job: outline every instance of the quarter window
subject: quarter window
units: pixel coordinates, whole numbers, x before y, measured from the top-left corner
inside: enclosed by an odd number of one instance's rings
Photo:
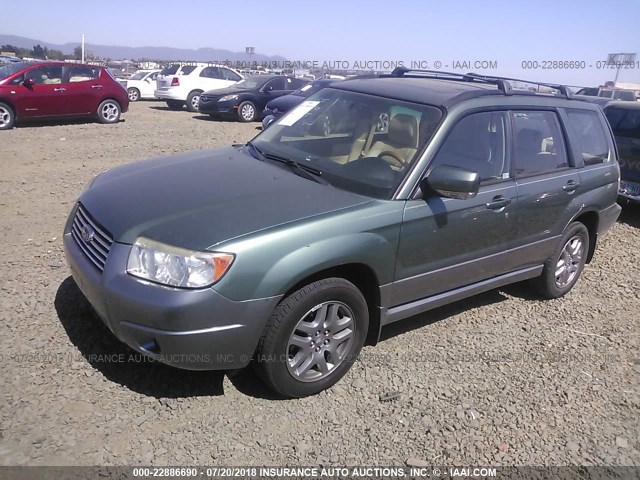
[[[569,126],[573,129],[574,134],[578,141],[578,145],[584,161],[586,165],[601,163],[607,160],[609,156],[609,146],[600,117],[596,112],[584,110],[568,110],[567,114],[569,122]]]
[[[521,111],[511,113],[514,129],[514,140],[513,159],[515,176],[520,177],[550,172],[560,169],[569,167],[567,154],[562,132],[557,116],[554,112],[540,112]]]
[[[445,165],[458,167],[477,172],[480,176],[481,181],[489,181],[503,178],[503,174],[506,170],[505,158],[505,114],[501,112],[484,112],[469,115],[460,120],[449,134],[434,160],[434,165]]]

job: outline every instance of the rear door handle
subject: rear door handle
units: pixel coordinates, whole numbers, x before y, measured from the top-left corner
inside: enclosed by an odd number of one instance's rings
[[[580,183],[573,181],[575,180],[569,180],[566,185],[562,186],[563,190],[569,193],[573,193],[578,187]]]
[[[511,199],[504,197],[500,195],[493,198],[491,202],[485,204],[487,209],[498,210],[503,208],[507,206],[511,203]]]
[[[54,88],[54,91],[57,92],[61,92],[66,91],[66,88],[65,88],[59,87],[61,88]]]
[[[92,88],[96,89],[100,89],[104,87],[101,85],[93,85]]]

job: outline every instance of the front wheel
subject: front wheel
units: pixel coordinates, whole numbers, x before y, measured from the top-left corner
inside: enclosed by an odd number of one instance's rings
[[[199,106],[200,96],[202,92],[198,91],[193,91],[195,92],[192,92],[188,95],[186,104],[188,112],[198,112],[199,110]]]
[[[13,128],[15,120],[15,116],[13,111],[11,107],[4,103],[0,102],[0,130],[8,130]]]
[[[364,344],[369,323],[368,307],[365,298],[356,286],[342,278],[328,278],[310,284],[287,296],[275,309],[259,342],[255,364],[261,377],[270,387],[283,396],[291,398],[313,395],[330,387],[340,380],[352,365]]]
[[[129,88],[127,91],[128,97],[130,102],[135,102],[139,100],[140,98],[140,91],[136,88]]]
[[[100,123],[111,124],[116,123],[119,121],[121,113],[120,105],[116,101],[111,99],[103,100],[98,109],[98,120]]]
[[[248,101],[243,101],[238,107],[238,117],[240,121],[245,122],[251,122],[255,120],[257,115],[256,107],[252,102]]]
[[[553,255],[545,262],[542,274],[532,281],[534,288],[544,297],[552,299],[562,297],[571,290],[577,281],[584,267],[589,249],[589,233],[586,227],[581,222],[573,222],[567,229]]]

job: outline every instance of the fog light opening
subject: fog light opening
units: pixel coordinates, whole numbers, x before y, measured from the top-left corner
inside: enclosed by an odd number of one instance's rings
[[[161,349],[159,345],[157,343],[155,339],[152,339],[143,345],[141,345],[141,348],[146,351],[155,354],[159,354],[161,353]]]

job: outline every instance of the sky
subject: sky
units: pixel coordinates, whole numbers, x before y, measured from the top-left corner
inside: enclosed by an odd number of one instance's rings
[[[615,70],[602,68],[609,53],[638,53],[634,69],[620,69],[618,81],[640,83],[640,25],[637,0],[583,1],[514,0],[510,1],[356,0],[326,0],[319,2],[284,0],[238,0],[234,1],[186,0],[179,2],[164,0],[111,0],[107,2],[68,0],[30,0],[26,5],[22,2],[5,2],[0,12],[0,33],[24,36],[54,43],[79,42],[83,32],[88,43],[133,46],[169,46],[181,48],[209,47],[238,51],[253,45],[258,53],[283,56],[290,60],[326,62],[398,62],[465,73],[470,71],[542,81],[589,86],[615,79]]]

